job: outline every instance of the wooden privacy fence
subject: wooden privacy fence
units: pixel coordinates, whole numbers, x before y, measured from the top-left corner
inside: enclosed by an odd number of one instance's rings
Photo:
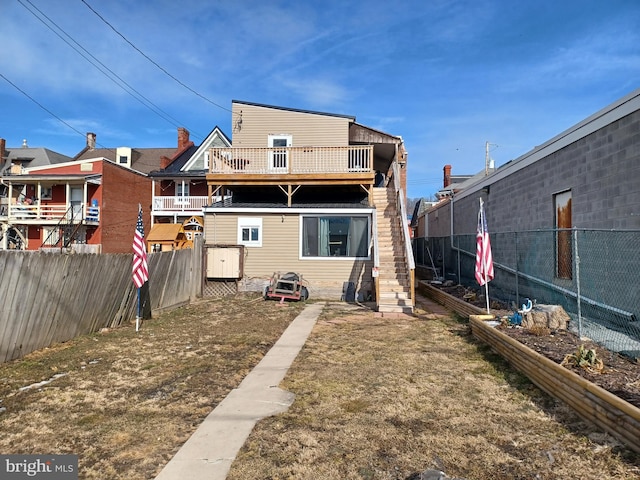
[[[137,311],[137,291],[132,281],[132,254],[78,254],[0,251],[0,363],[16,359],[36,350],[108,327],[113,328],[136,318]],[[202,242],[195,242],[194,249],[188,249],[148,254],[150,281],[143,289],[146,312],[157,311],[186,303],[201,293],[202,275]]]

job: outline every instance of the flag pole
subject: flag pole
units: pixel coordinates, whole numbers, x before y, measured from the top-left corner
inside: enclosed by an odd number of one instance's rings
[[[139,286],[137,289],[137,305],[136,326],[136,332],[140,331],[139,330],[140,321],[141,317],[141,308],[140,303],[141,294]]]
[[[487,271],[486,256],[483,251],[482,259],[483,265],[483,273],[485,277],[485,293],[487,314],[490,315],[489,299],[488,286],[489,281]],[[483,241],[485,237],[485,215],[482,198],[480,198],[480,204],[481,226],[481,230]]]

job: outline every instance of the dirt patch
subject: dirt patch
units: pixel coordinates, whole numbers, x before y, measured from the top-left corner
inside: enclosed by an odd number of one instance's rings
[[[580,346],[596,352],[596,357],[602,361],[604,367],[600,372],[578,366],[570,363],[565,366],[584,378],[630,403],[640,409],[640,365],[636,360],[611,351],[588,339],[581,339],[574,333],[564,330],[552,330],[538,329],[530,330],[503,324],[500,328],[505,333],[535,351],[560,365],[567,356],[575,355]],[[449,287],[440,287],[444,292],[469,302],[481,308],[485,308],[486,304],[481,298],[469,298],[470,289],[458,285]],[[514,313],[504,302],[492,300],[490,306],[491,313],[497,317],[508,316]]]

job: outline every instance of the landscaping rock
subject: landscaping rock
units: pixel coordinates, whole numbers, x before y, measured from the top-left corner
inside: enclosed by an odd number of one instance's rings
[[[564,310],[560,305],[550,305],[538,304],[529,312],[524,314],[522,321],[522,327],[528,329],[544,327],[552,330],[566,330],[570,319],[569,315]]]

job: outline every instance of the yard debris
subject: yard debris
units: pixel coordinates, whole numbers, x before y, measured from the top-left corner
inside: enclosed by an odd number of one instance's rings
[[[36,383],[35,383],[22,387],[19,388],[19,391],[25,391],[34,388],[39,388],[50,383],[59,378],[67,375],[67,373],[59,373],[61,374],[56,374],[54,375],[50,378],[46,380]]]

